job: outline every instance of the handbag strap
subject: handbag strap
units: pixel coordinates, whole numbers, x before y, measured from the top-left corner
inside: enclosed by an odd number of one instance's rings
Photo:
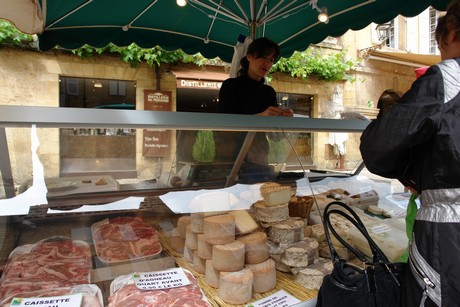
[[[340,258],[332,243],[329,230],[333,233],[334,237],[360,260],[365,263],[369,263],[368,257],[358,250],[350,245],[347,241],[340,236],[334,228],[331,222],[330,218],[332,214],[336,214],[340,215],[352,223],[357,228],[367,241],[371,250],[373,257],[372,263],[383,263],[388,264],[390,263],[387,257],[371,237],[368,232],[365,226],[357,214],[347,205],[342,202],[335,201],[328,204],[324,210],[324,227],[326,239],[331,253],[331,257],[334,262],[338,261]],[[332,206],[338,206],[347,211],[335,209],[331,209]]]

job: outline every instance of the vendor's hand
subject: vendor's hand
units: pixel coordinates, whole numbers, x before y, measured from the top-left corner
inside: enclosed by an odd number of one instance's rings
[[[268,116],[287,116],[291,117],[293,116],[293,112],[292,109],[284,109],[279,107],[271,106],[264,111],[260,113],[259,113],[255,115]]]

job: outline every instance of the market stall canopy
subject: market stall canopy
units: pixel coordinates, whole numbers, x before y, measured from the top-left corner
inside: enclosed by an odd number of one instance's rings
[[[419,65],[420,67],[428,65],[429,66],[434,65],[441,62],[441,56],[434,54],[423,54],[396,52],[375,51],[371,53],[371,58],[374,57],[383,58],[403,62],[412,63],[415,65]]]
[[[173,0],[138,0],[134,1],[118,0],[4,0],[0,6],[0,18],[10,19],[22,32],[39,34],[39,46],[41,50],[48,50],[56,46],[68,49],[78,48],[86,44],[96,47],[103,47],[110,43],[120,46],[126,46],[133,43],[145,48],[159,46],[166,50],[175,50],[180,49],[189,54],[199,53],[208,58],[218,57],[230,63],[237,40],[240,35],[255,37],[266,36],[280,44],[283,57],[289,57],[295,51],[304,51],[311,43],[319,43],[329,36],[336,37],[343,35],[348,30],[359,30],[373,22],[381,24],[401,15],[410,17],[415,16],[430,6],[438,10],[445,10],[449,0],[349,0],[345,1],[329,0],[300,0],[278,1],[256,0],[182,0],[186,5],[181,7]],[[318,22],[318,14],[326,11],[329,18],[327,23]]]

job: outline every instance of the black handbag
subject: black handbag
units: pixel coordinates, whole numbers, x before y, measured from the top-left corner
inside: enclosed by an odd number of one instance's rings
[[[324,277],[323,282],[318,292],[317,307],[371,307],[375,306],[380,307],[395,307],[400,305],[400,296],[402,276],[405,264],[401,263],[391,263],[382,251],[370,236],[366,228],[357,214],[350,207],[343,203],[335,201],[327,205],[324,211],[323,218],[323,223],[327,242],[329,246],[333,265],[333,271]],[[345,218],[353,224],[362,234],[366,239],[369,244],[372,255],[372,259],[370,259],[357,249],[353,247],[334,230],[331,223],[330,218],[332,214],[337,214]],[[363,262],[363,268],[347,263],[347,261],[340,258],[331,241],[329,229],[340,243],[356,256],[359,260]],[[334,207],[341,207],[338,209],[331,209]]]

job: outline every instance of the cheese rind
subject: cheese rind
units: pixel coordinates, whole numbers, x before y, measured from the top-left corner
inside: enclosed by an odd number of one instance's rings
[[[185,215],[187,216],[182,216],[178,218],[177,225],[177,230],[181,238],[185,239],[186,235],[186,229],[189,224],[191,224],[191,216],[189,215]]]
[[[250,234],[236,238],[239,241],[245,244],[245,263],[250,264],[254,264],[262,262],[269,258],[269,248],[267,242],[268,238],[265,232],[257,231]]]
[[[234,241],[231,243],[220,245],[213,245],[212,252],[212,257],[213,265],[215,269],[220,271],[231,272],[238,271],[244,268],[245,262],[245,246],[243,242],[238,241]]]
[[[204,234],[198,234],[197,238],[198,238],[197,248],[198,250],[198,254],[200,257],[205,259],[208,260],[212,258],[212,249],[213,245],[206,241]]]
[[[268,183],[262,185],[260,189],[261,194],[268,206],[275,206],[288,203],[291,197],[291,190],[290,186],[286,186],[278,185],[272,183]]]
[[[268,235],[270,240],[274,242],[281,243],[291,243],[300,241],[304,239],[304,229],[305,223],[303,219],[299,218],[289,218],[287,220],[272,224],[269,228]]]
[[[219,283],[218,296],[225,302],[229,304],[239,305],[247,303],[251,299],[252,295],[253,273],[248,269],[243,269],[236,272],[220,272],[220,279]]]
[[[276,270],[275,261],[269,258],[265,261],[257,264],[246,264],[245,267],[251,270],[253,274],[253,292],[260,293],[267,292],[273,290],[276,286],[277,281],[276,276]]]
[[[219,286],[220,271],[216,270],[213,265],[212,260],[206,260],[205,276],[205,280],[208,285],[215,288],[218,288]]]
[[[201,258],[198,254],[198,250],[195,250],[193,256],[193,268],[197,273],[204,274],[205,272],[206,263],[206,259]]]
[[[192,231],[192,229],[191,225],[188,225],[186,229],[185,246],[193,250],[196,250],[198,247],[198,241],[197,236],[198,234]]]
[[[223,214],[225,215],[220,215],[208,217],[204,218],[204,236],[207,242],[214,244],[226,244],[234,241],[236,229],[235,228],[235,217],[229,214]]]
[[[268,223],[277,222],[283,221],[289,218],[289,212],[288,203],[283,204],[275,206],[267,206],[266,201],[259,201],[252,205],[254,210],[256,220],[260,222],[264,222]]]

